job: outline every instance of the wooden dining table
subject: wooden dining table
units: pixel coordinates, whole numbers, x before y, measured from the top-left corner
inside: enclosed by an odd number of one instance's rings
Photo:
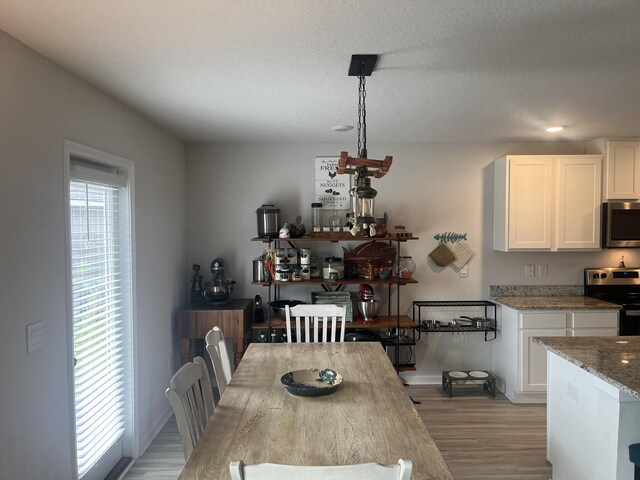
[[[393,465],[401,458],[413,461],[413,480],[440,479],[454,479],[380,343],[374,342],[351,342],[347,343],[290,343],[250,344],[180,476],[181,480],[230,479],[229,462],[241,459],[245,464],[274,463],[301,465],[338,465],[374,462]],[[303,397],[290,394],[281,383],[281,377],[288,372],[308,368],[330,368],[343,376],[343,382],[334,394],[318,397]]]

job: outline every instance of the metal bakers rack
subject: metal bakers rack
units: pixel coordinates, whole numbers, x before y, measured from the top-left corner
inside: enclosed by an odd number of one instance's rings
[[[418,340],[422,333],[431,333],[448,332],[455,333],[478,332],[484,332],[485,341],[493,341],[496,337],[496,304],[485,300],[452,300],[448,301],[413,301],[413,319],[416,325],[416,329],[419,333]],[[427,309],[432,309],[438,307],[481,307],[484,313],[484,318],[490,318],[494,319],[493,326],[488,326],[484,328],[476,328],[470,325],[455,325],[441,324],[437,327],[433,326],[429,326],[429,322],[424,314]]]

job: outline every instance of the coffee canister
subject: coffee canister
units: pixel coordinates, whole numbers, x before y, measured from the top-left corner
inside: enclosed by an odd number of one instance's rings
[[[264,273],[264,261],[262,256],[256,257],[253,261],[253,282],[265,282],[266,280]]]
[[[281,226],[280,213],[280,209],[271,204],[265,204],[256,210],[257,218],[257,227],[258,237],[278,237]]]
[[[275,279],[277,281],[284,282],[288,282],[291,278],[291,270],[288,264],[284,264],[276,266]]]

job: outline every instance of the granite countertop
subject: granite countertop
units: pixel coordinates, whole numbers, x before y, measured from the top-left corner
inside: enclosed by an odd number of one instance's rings
[[[634,336],[615,337],[534,337],[533,341],[547,349],[633,397],[640,399],[640,337]]]
[[[585,296],[501,296],[492,298],[496,303],[518,310],[584,310],[621,309],[620,305]]]

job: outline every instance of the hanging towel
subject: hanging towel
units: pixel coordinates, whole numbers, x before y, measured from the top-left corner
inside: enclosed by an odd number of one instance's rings
[[[440,267],[445,267],[452,263],[456,258],[454,254],[448,246],[441,242],[432,252],[427,255]]]
[[[463,268],[471,259],[475,254],[473,251],[465,241],[460,240],[453,246],[452,251],[456,258],[453,264],[459,269]]]

